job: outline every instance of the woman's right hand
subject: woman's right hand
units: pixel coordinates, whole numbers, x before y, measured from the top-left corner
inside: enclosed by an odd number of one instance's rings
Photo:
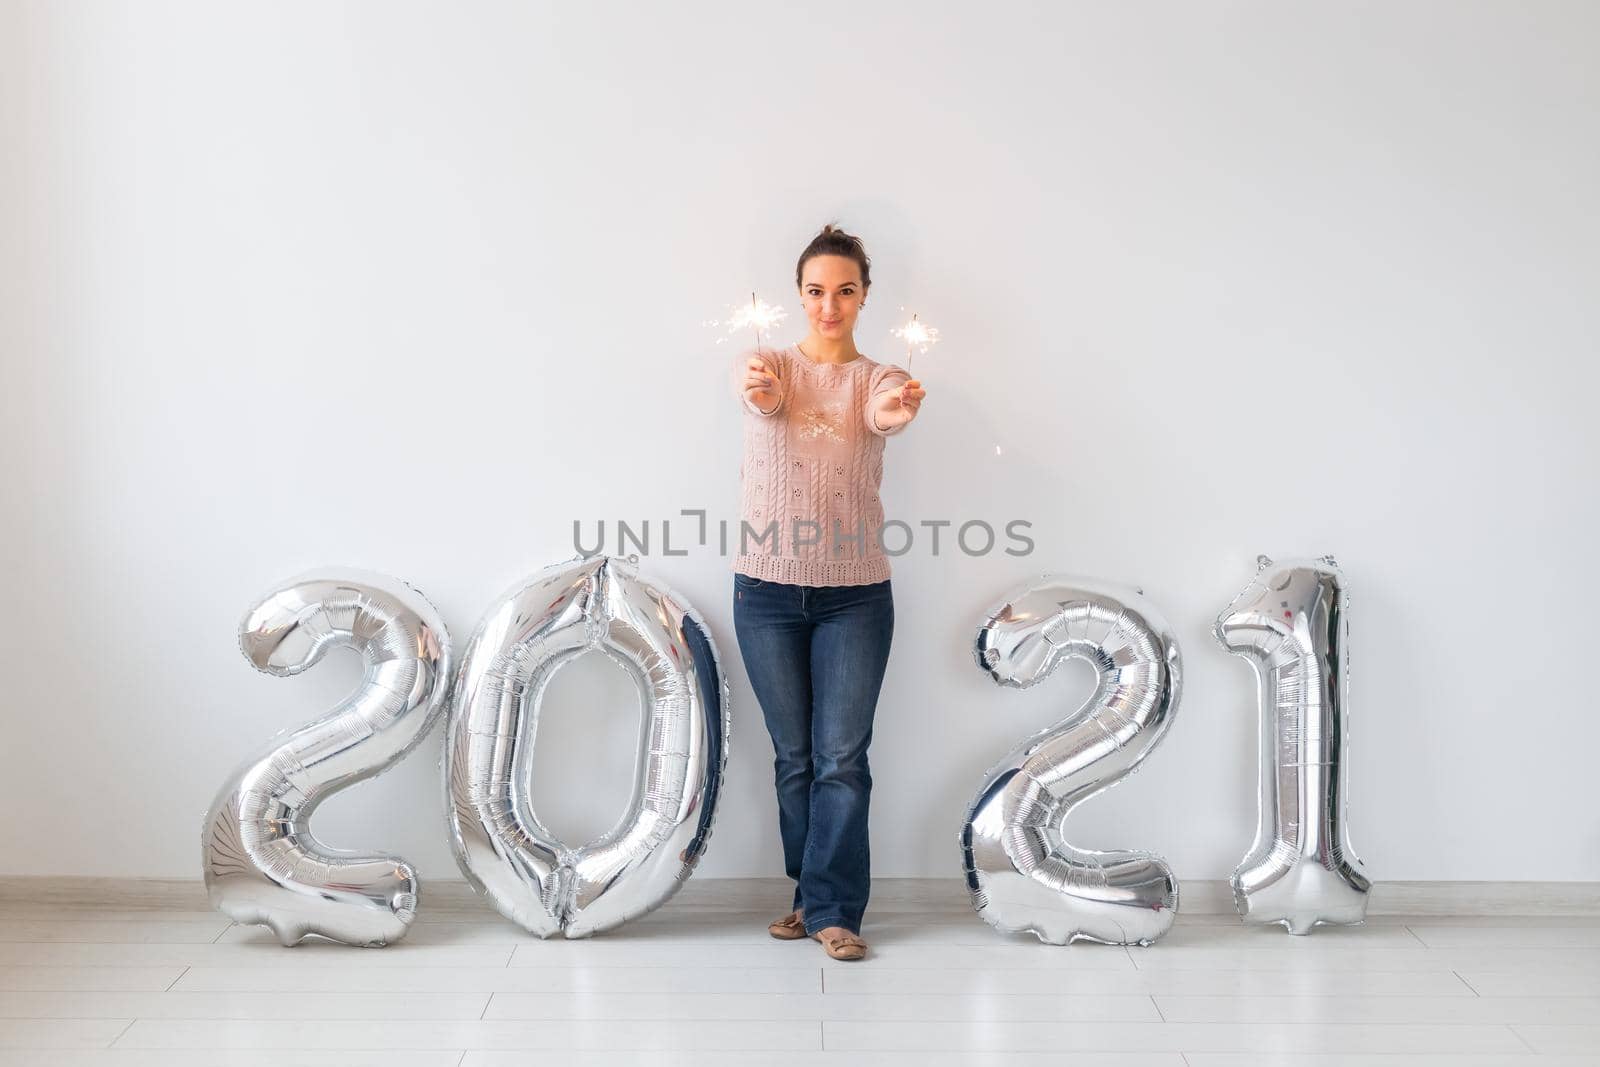
[[[764,356],[752,356],[748,359],[743,387],[745,398],[764,413],[769,414],[775,411],[781,399],[780,383],[775,369]]]

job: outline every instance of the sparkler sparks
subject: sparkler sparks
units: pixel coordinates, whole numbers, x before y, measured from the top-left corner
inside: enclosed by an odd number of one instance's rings
[[[725,328],[727,336],[719,339],[719,344],[736,334],[748,329],[754,331],[757,349],[761,347],[763,332],[770,334],[771,329],[786,318],[787,312],[780,306],[772,305],[761,299],[752,291],[749,305],[734,305],[725,319],[709,320],[706,325]]]
[[[917,314],[913,314],[912,319],[906,324],[893,330],[894,335],[903,339],[907,345],[908,362],[907,366],[908,372],[914,354],[918,352],[925,354],[939,339],[938,329],[922,321]]]

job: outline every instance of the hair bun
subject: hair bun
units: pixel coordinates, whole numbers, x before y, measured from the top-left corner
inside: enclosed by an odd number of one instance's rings
[[[845,231],[839,225],[829,223],[824,225],[817,237],[822,238],[831,238],[857,246],[861,244],[860,238]]]
[[[804,263],[810,258],[817,255],[841,255],[855,260],[860,269],[862,288],[870,286],[870,260],[866,253],[862,239],[845,231],[838,225],[831,222],[824,224],[802,254],[796,268],[796,287],[802,284]]]

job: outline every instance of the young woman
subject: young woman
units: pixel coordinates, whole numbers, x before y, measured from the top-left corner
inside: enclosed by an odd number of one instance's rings
[[[894,616],[889,563],[877,540],[884,516],[879,496],[885,441],[912,421],[926,392],[899,367],[876,363],[858,351],[852,334],[870,287],[869,259],[857,238],[828,225],[808,245],[797,263],[796,281],[810,328],[805,340],[786,349],[743,352],[733,370],[745,412],[740,539],[733,562],[735,628],[743,659],[774,745],[776,786],[786,872],[796,883],[792,913],[768,926],[772,936],[790,941],[812,936],[834,959],[861,960],[867,950],[858,933],[870,890],[868,745],[892,637]]]

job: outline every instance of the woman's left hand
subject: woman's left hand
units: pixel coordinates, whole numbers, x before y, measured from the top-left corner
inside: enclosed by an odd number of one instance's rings
[[[918,379],[910,379],[900,387],[886,392],[879,397],[875,411],[876,423],[880,429],[889,430],[907,423],[916,417],[921,403],[926,394]]]

